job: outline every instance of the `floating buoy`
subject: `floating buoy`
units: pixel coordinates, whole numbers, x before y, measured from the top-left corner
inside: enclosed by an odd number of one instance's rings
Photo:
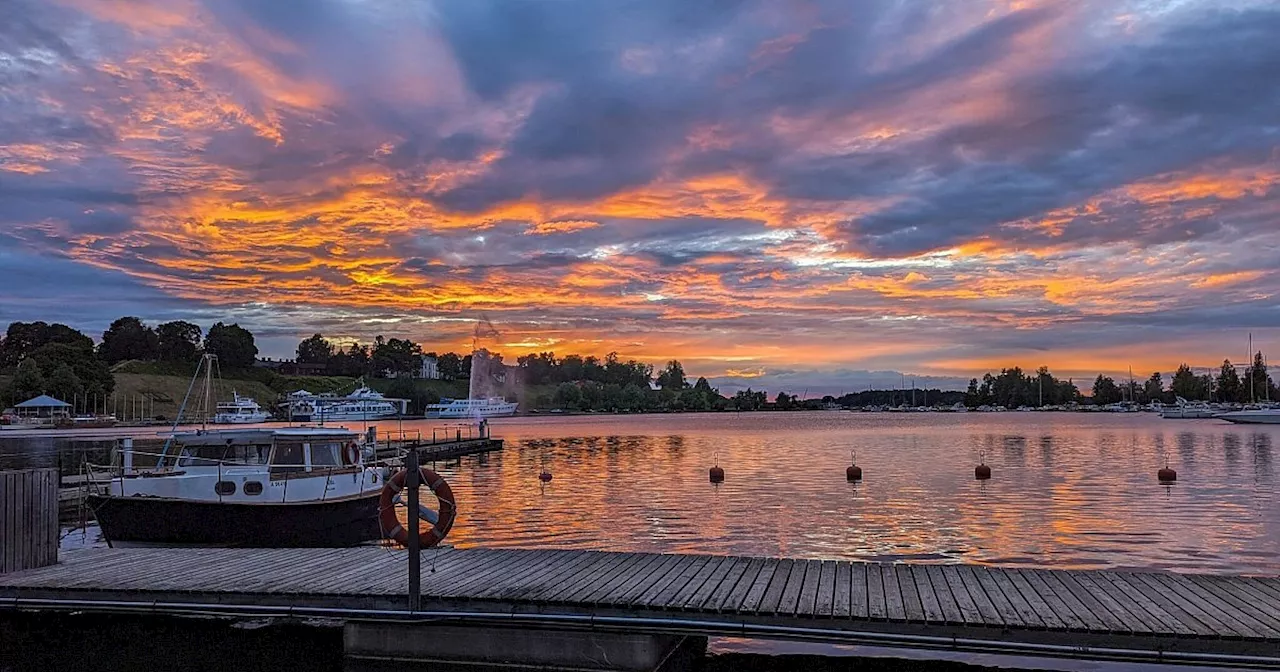
[[[851,452],[851,465],[846,470],[846,475],[848,482],[857,481],[862,479],[862,468],[856,465],[856,455]]]
[[[991,468],[985,464],[985,455],[984,451],[980,451],[979,465],[975,469],[975,480],[987,480],[991,478],[992,472]]]
[[[717,484],[723,482],[725,478],[725,471],[717,465],[709,469],[709,479],[711,483],[715,483]]]
[[[1175,482],[1177,479],[1177,472],[1167,466],[1158,470],[1158,480],[1163,483]]]
[[[539,474],[539,480],[544,483],[549,482],[553,479],[551,472],[544,470]]]

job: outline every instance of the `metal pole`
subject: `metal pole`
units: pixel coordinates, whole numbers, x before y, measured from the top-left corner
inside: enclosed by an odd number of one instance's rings
[[[420,589],[421,565],[419,527],[419,460],[416,448],[410,448],[405,457],[407,471],[405,485],[408,492],[408,502],[409,532],[407,541],[409,578],[409,611],[417,611],[420,606]]]

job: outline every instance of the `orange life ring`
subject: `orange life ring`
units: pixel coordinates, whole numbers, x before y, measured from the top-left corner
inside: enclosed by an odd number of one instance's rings
[[[354,442],[350,442],[342,448],[341,458],[344,464],[349,466],[358,464],[361,456],[359,446]]]
[[[439,510],[436,522],[419,533],[421,548],[427,548],[434,546],[444,539],[452,527],[456,514],[456,506],[450,486],[439,474],[425,467],[419,467],[419,482],[430,488],[439,502]],[[381,493],[379,519],[384,535],[402,545],[407,545],[409,532],[397,518],[395,507],[395,498],[404,487],[408,470],[401,470],[386,481]]]

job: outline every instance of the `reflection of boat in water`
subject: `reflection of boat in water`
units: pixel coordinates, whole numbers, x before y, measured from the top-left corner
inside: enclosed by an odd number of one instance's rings
[[[1215,417],[1219,412],[1206,402],[1191,402],[1178,396],[1176,405],[1169,405],[1163,406],[1160,413],[1162,418],[1167,419],[1206,419]]]
[[[212,421],[217,424],[242,424],[261,423],[270,418],[270,414],[264,410],[253,398],[243,397],[233,390],[233,401],[217,403],[217,412]]]
[[[343,428],[296,428],[217,430],[175,434],[158,457],[155,467],[132,469],[132,455],[125,455],[124,466],[87,499],[107,541],[269,547],[315,547],[348,546],[381,538],[378,500],[384,482],[378,470],[364,465],[356,433]]]
[[[1239,424],[1280,424],[1280,408],[1263,408],[1259,409],[1243,410],[1217,414],[1215,417],[1220,419]]]
[[[456,419],[473,418],[477,419],[512,415],[516,410],[518,404],[514,402],[509,402],[499,396],[481,399],[442,399],[441,403],[431,404],[426,407],[426,418]]]
[[[390,399],[361,383],[350,395],[341,396],[329,393],[315,394],[302,390],[290,394],[286,403],[290,420],[300,422],[316,422],[358,420],[370,420],[396,416],[403,413],[406,400]]]

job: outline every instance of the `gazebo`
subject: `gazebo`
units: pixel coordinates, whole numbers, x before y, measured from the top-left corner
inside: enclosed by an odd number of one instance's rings
[[[23,418],[58,419],[70,417],[71,404],[62,401],[47,395],[42,395],[18,404],[14,408],[16,417]]]

